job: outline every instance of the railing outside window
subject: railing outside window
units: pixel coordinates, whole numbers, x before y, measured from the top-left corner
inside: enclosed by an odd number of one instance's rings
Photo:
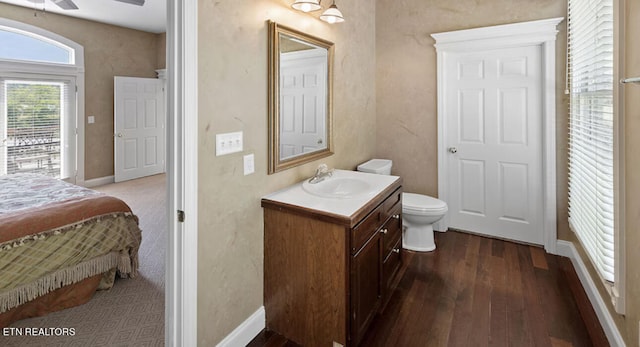
[[[25,172],[36,173],[54,177],[59,176],[60,170],[60,134],[59,127],[48,126],[36,129],[32,128],[21,128],[7,129],[7,136],[5,144],[7,152],[7,174]]]

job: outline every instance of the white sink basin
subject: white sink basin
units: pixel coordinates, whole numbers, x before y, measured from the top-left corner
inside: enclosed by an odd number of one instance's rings
[[[400,179],[398,176],[374,174],[356,171],[335,169],[332,176],[316,184],[309,184],[307,179],[267,195],[263,199],[295,206],[349,218],[367,204],[370,200]]]
[[[344,199],[355,198],[373,191],[373,186],[366,181],[358,178],[344,177],[329,177],[324,180],[314,184],[304,181],[302,185],[303,190],[309,193],[320,197]]]

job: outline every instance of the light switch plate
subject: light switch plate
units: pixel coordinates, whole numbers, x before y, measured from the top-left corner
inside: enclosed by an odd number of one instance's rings
[[[244,175],[248,175],[253,173],[255,172],[254,161],[254,153],[246,155],[243,157],[244,171]]]
[[[216,134],[216,156],[219,156],[237,152],[241,152],[243,149],[243,134],[240,130],[240,132],[227,133],[221,134]]]
[[[88,116],[88,124],[94,124],[95,122],[95,117],[93,116]]]

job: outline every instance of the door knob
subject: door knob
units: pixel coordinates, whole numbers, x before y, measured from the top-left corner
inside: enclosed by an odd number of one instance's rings
[[[449,147],[448,151],[451,153],[455,154],[458,151],[456,147]]]
[[[118,133],[117,136],[118,137],[122,137],[123,136],[122,133]]]

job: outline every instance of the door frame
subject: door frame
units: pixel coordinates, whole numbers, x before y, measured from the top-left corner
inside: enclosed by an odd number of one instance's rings
[[[549,19],[432,34],[437,54],[437,84],[438,186],[439,198],[447,202],[450,197],[447,164],[447,124],[445,97],[446,83],[445,66],[449,59],[450,53],[460,53],[528,46],[541,46],[542,52],[542,127],[542,176],[543,232],[544,248],[548,253],[556,254],[557,235],[556,218],[556,94],[555,44],[558,31],[555,27],[565,19],[560,17]],[[435,230],[446,230],[450,224],[450,218],[447,213]]]
[[[165,266],[165,346],[197,346],[197,323],[198,219],[197,189],[198,183],[198,79],[197,40],[198,12],[197,0],[167,1],[167,114],[167,144],[168,226],[167,256]],[[184,211],[184,222],[178,220],[178,210]]]

